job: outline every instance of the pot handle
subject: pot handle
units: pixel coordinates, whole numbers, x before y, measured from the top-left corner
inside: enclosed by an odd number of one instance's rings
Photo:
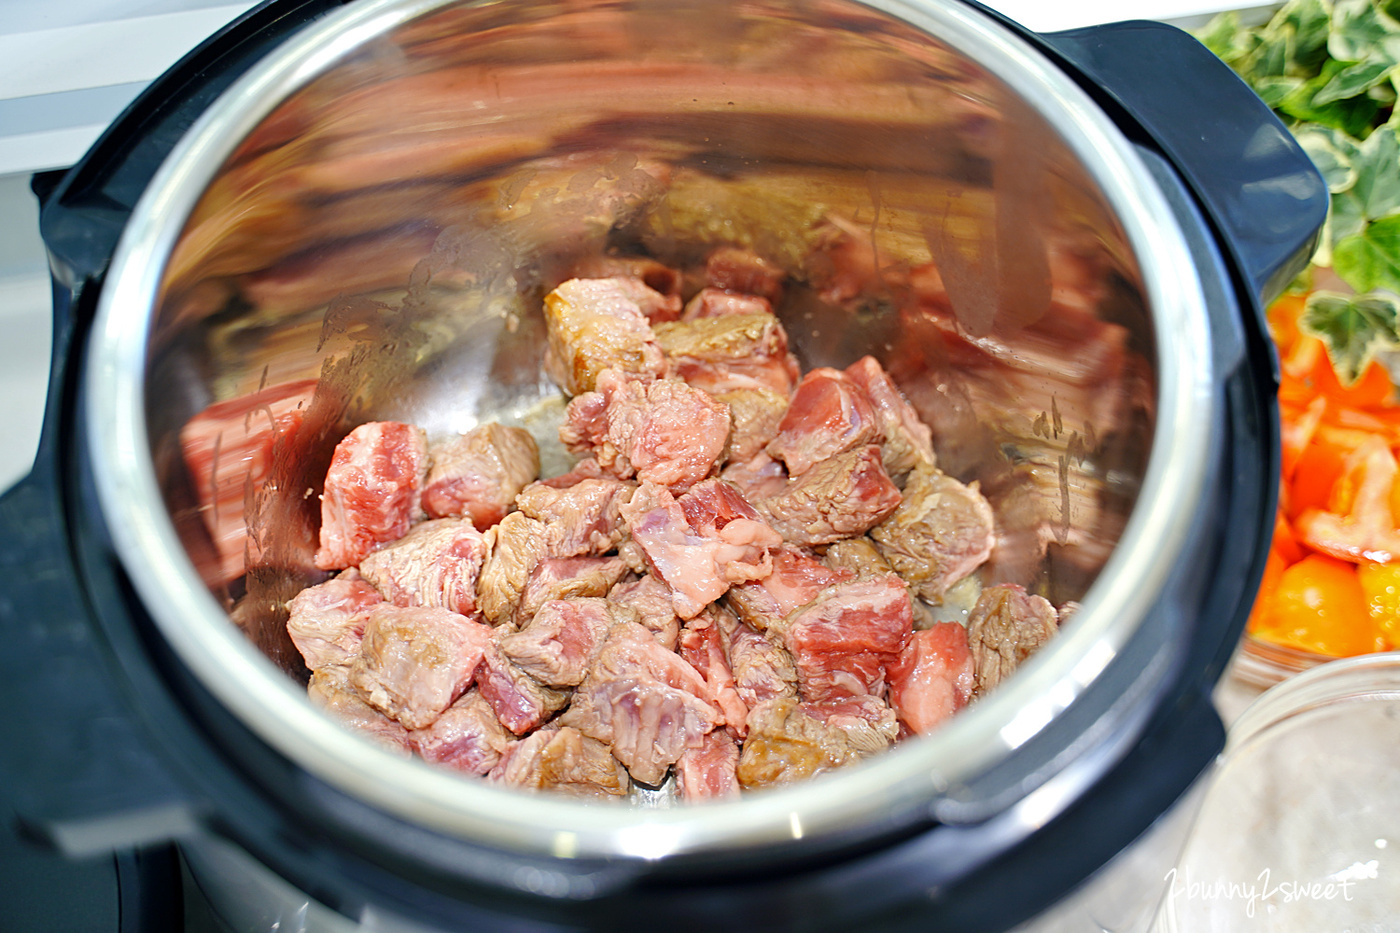
[[[1264,102],[1224,63],[1185,31],[1159,22],[1132,21],[1032,36],[1126,131],[1167,155],[1201,204],[1245,277],[1250,291],[1267,305],[1308,265],[1329,205],[1329,191],[1314,164]]]

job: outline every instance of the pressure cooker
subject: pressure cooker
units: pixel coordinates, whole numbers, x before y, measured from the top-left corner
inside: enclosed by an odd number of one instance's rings
[[[349,929],[1010,929],[1077,889],[1167,814],[1224,744],[1210,696],[1243,627],[1268,547],[1277,491],[1276,365],[1261,308],[1304,267],[1328,206],[1325,184],[1288,132],[1227,68],[1179,29],[1141,21],[1040,36],[962,0],[355,0],[270,0],[228,25],[151,85],[69,172],[36,180],[54,283],[53,365],[42,442],[32,473],[0,500],[5,774],[16,824],[30,840],[74,860],[116,859],[122,930],[168,924],[175,849],[213,902],[245,918],[276,893],[316,909],[295,922]],[[793,287],[779,313],[803,365],[847,365],[867,353],[881,360],[934,433],[941,468],[988,491],[998,512],[998,552],[983,573],[1077,604],[1061,632],[1002,685],[934,732],[817,779],[723,803],[605,806],[505,789],[390,754],[314,708],[285,630],[286,600],[311,582],[319,481],[335,443],[359,423],[393,417],[442,434],[494,417],[529,428],[557,458],[558,391],[544,374],[540,296],[565,268],[625,252],[685,270],[711,249],[738,246],[783,266]],[[303,400],[306,424],[235,508],[238,547],[222,548],[184,432],[203,413],[241,401],[247,430],[281,388]]]

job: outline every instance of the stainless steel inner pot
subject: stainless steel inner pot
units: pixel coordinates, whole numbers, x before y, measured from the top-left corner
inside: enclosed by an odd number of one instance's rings
[[[165,640],[213,694],[267,743],[325,782],[405,820],[491,846],[559,858],[612,856],[653,859],[817,839],[929,813],[1057,720],[1124,650],[1160,593],[1200,503],[1216,405],[1206,308],[1181,229],[1134,148],[1081,90],[1009,30],[964,4],[929,0],[653,0],[646,2],[360,0],[314,24],[264,59],[207,110],[166,161],[134,211],[105,280],[88,360],[89,430],[99,492],[120,557]],[[392,755],[336,725],[307,702],[299,661],[284,634],[285,600],[310,580],[320,476],[336,441],[357,423],[382,417],[415,421],[436,435],[494,418],[533,429],[546,451],[546,472],[564,467],[553,432],[562,401],[542,370],[540,295],[580,262],[613,252],[639,253],[691,270],[717,245],[744,245],[784,265],[794,283],[781,313],[803,367],[880,357],[932,426],[943,468],[988,490],[998,508],[1002,543],[987,574],[1083,605],[1056,640],[999,689],[938,731],[842,772],[730,803],[665,808],[609,807],[513,793]],[[304,428],[274,454],[268,485],[246,490],[251,562],[246,574],[222,562],[181,449],[181,430],[207,407],[293,383],[304,388]],[[1028,823],[1055,809],[1064,756],[1028,763],[1019,787]],[[1163,672],[1145,666],[1143,691]]]

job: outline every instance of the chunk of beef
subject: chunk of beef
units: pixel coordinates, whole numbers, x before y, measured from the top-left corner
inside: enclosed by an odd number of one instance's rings
[[[750,503],[756,504],[763,500],[787,491],[789,479],[785,466],[779,461],[774,460],[765,453],[760,453],[746,461],[732,461],[721,471],[720,478],[728,482],[741,492]]]
[[[337,666],[324,668],[313,673],[308,686],[308,697],[311,703],[347,727],[366,736],[389,751],[408,757],[411,751],[409,730],[370,705],[352,689],[347,679],[349,668]]]
[[[614,621],[614,614],[606,599],[600,598],[568,598],[545,602],[524,629],[500,637],[499,642],[502,654],[519,668],[541,683],[550,686],[575,686],[581,682]],[[636,614],[627,612],[632,619]]]
[[[828,546],[823,557],[825,564],[832,569],[848,571],[853,577],[860,577],[890,573],[893,569],[870,538],[864,536],[837,541]]]
[[[717,401],[730,407],[731,423],[729,442],[724,454],[724,462],[749,461],[763,453],[767,444],[775,437],[780,423],[788,407],[788,395],[767,388],[750,388],[718,392],[713,396]]]
[[[787,396],[800,373],[796,360],[788,350],[788,337],[774,314],[750,313],[701,318],[659,325],[655,329],[657,339],[671,365],[674,374],[696,388],[715,394],[735,389],[766,388]]]
[[[300,652],[308,669],[314,671],[335,667],[347,667],[357,657],[369,610],[383,601],[379,592],[353,569],[344,572],[335,578],[303,590],[289,602],[288,634]]]
[[[867,355],[846,369],[845,374],[861,388],[871,404],[882,441],[883,464],[891,477],[903,477],[918,466],[933,468],[935,461],[930,429],[900,392],[878,361]]]
[[[751,251],[737,247],[721,247],[710,254],[706,262],[706,280],[710,286],[730,291],[759,296],[776,305],[781,301],[786,274],[780,266]]]
[[[512,512],[484,534],[487,552],[478,580],[477,606],[492,624],[499,624],[511,618],[532,571],[547,554],[547,532],[544,524],[519,512]]]
[[[676,319],[681,309],[681,276],[678,271],[654,259],[637,256],[606,256],[587,257],[574,265],[571,278],[624,278],[639,282],[646,287],[646,292],[636,288],[634,297],[643,313],[652,324]]]
[[[705,734],[723,722],[723,713],[708,699],[709,689],[702,675],[681,657],[660,647],[647,629],[634,623],[621,622],[614,626],[583,683],[576,689],[571,707],[560,717],[560,724],[572,726],[590,736],[611,745],[613,753],[637,782],[657,785],[686,748],[699,748]]]
[[[767,450],[770,455],[785,462],[791,476],[796,477],[839,454],[881,440],[879,425],[872,404],[858,383],[841,371],[823,367],[810,370],[802,378]]]
[[[610,369],[597,379],[597,391],[583,394],[570,402],[560,432],[561,441],[574,453],[593,455],[603,469],[622,479],[634,476],[683,491],[710,474],[729,440],[729,410],[709,395],[673,378],[647,383]]]
[[[360,566],[360,572],[388,601],[403,607],[423,606],[445,608],[464,615],[476,614],[476,584],[486,552],[485,540],[468,519],[437,519],[423,522],[415,526],[403,537],[366,556]]]
[[[632,277],[615,277],[606,279],[571,279],[561,284],[544,298],[544,309],[548,335],[551,373],[566,393],[574,396],[593,390],[600,374],[608,368],[648,379],[660,377],[666,373],[667,364],[641,303],[665,302],[664,296],[650,297],[644,284]]]
[[[976,683],[966,630],[957,622],[944,622],[915,633],[898,659],[889,669],[889,700],[901,723],[913,734],[929,732],[968,704]]]
[[[522,735],[540,726],[569,702],[569,691],[548,686],[536,680],[510,660],[497,640],[493,639],[487,645],[476,675],[477,687],[503,725],[516,735]]]
[[[773,310],[770,302],[761,296],[745,294],[714,287],[708,286],[699,291],[685,306],[680,319],[685,321],[736,314],[772,314]]]
[[[838,455],[816,465],[800,476],[790,480],[781,493],[756,501],[758,509],[789,544],[804,546],[819,545],[862,534],[891,515],[899,506],[902,494],[882,468],[879,447],[872,445]]]
[[[772,552],[772,574],[759,580],[732,586],[726,596],[726,601],[742,621],[761,632],[776,624],[796,609],[812,601],[827,587],[853,578],[851,574],[833,570],[794,547],[785,545]]]
[[[627,565],[619,556],[605,557],[547,558],[539,562],[531,572],[523,589],[513,617],[517,623],[528,622],[547,601],[583,597],[602,597],[628,573]]]
[[[974,697],[984,696],[1010,675],[1029,657],[1054,635],[1058,628],[1058,616],[1053,606],[1042,597],[1029,594],[1019,585],[1004,584],[985,588],[968,617],[967,637],[976,679]]]
[[[487,777],[490,781],[521,789],[554,791],[577,797],[608,799],[624,796],[628,790],[627,773],[602,742],[590,738],[571,728],[561,727],[540,730],[509,747]]]
[[[760,705],[751,712],[748,724],[749,732],[741,753],[737,774],[740,785],[752,789],[790,784],[857,761],[887,747],[897,736],[897,723],[892,710],[875,696],[863,696],[824,703],[799,703],[789,699],[778,699]]]
[[[892,573],[883,576],[836,584],[823,592],[815,601],[791,614],[775,629],[795,661],[801,698],[810,702],[864,695],[881,696],[885,691],[888,667],[902,654],[911,637],[913,620],[911,600],[905,583]]]
[[[738,797],[741,791],[737,775],[739,756],[739,746],[734,737],[725,730],[716,729],[704,735],[699,748],[685,748],[676,764],[675,772],[681,798],[688,801],[732,799]]]
[[[900,506],[884,521],[870,530],[870,534],[890,564],[922,598],[937,606],[948,588],[975,570],[990,557],[995,540],[994,516],[990,506],[980,492],[976,482],[965,485],[936,469],[921,467],[909,475]]]
[[[787,650],[748,626],[741,623],[731,635],[728,650],[735,688],[740,698],[750,710],[762,703],[777,699],[798,699],[798,676],[794,662]]]
[[[607,598],[611,603],[632,609],[638,614],[638,622],[650,631],[661,646],[672,651],[677,647],[680,623],[673,606],[672,590],[659,578],[648,573],[636,580],[617,584],[608,594]]]
[[[354,566],[379,546],[402,537],[422,514],[419,500],[428,464],[426,435],[420,428],[397,422],[372,422],[358,426],[336,446],[325,480],[319,546],[314,559],[317,567],[326,571]]]
[[[709,698],[723,712],[724,722],[740,737],[744,734],[748,708],[737,692],[727,653],[727,647],[731,636],[738,626],[738,621],[726,610],[710,607],[705,612],[686,623],[679,638],[679,654],[702,675],[708,688]]]
[[[560,486],[550,481],[533,483],[523,489],[515,500],[516,507],[527,516],[546,524],[549,541],[548,549],[551,556],[565,557],[603,554],[616,547],[626,534],[619,509],[631,496],[635,488],[633,484],[610,478],[583,478],[570,485]]]
[[[435,443],[429,447],[431,462],[422,495],[423,510],[431,518],[466,517],[481,531],[500,521],[508,511],[517,494],[539,474],[539,454],[537,444],[527,431],[491,422],[451,439]]]
[[[488,626],[443,608],[402,608],[384,602],[370,610],[359,654],[350,668],[350,684],[374,707],[412,730],[429,725],[467,689],[491,640]]]
[[[413,750],[427,761],[445,765],[466,773],[485,775],[498,763],[503,753],[517,741],[501,724],[486,699],[477,690],[468,690],[427,728],[408,732],[408,740]]]

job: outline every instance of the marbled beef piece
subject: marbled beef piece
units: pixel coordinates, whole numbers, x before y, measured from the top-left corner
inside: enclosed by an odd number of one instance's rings
[[[857,382],[839,370],[822,367],[808,371],[802,378],[778,427],[777,433],[766,449],[768,454],[786,463],[790,475],[795,478],[811,469],[814,465],[828,461],[834,456],[881,440],[880,427],[870,400]]]
[[[691,528],[704,538],[717,540],[725,546],[715,555],[716,565],[730,582],[739,582],[766,577],[771,571],[770,550],[782,546],[782,540],[763,520],[761,516],[733,485],[718,479],[702,481],[676,500]]]
[[[523,735],[539,726],[569,703],[569,692],[542,684],[510,660],[497,640],[493,639],[488,642],[476,675],[477,688],[488,702],[503,725],[516,735]]]
[[[348,667],[336,666],[321,669],[313,673],[308,686],[308,698],[312,704],[352,730],[363,734],[391,752],[408,757],[411,750],[409,730],[370,705],[351,687],[348,681]]]
[[[772,552],[772,573],[760,580],[732,586],[725,597],[727,604],[743,622],[759,632],[766,630],[800,607],[812,601],[827,587],[854,578],[850,573],[834,570],[795,547],[785,545]]]
[[[636,580],[618,583],[608,594],[607,598],[611,603],[632,609],[638,614],[638,622],[650,631],[660,645],[668,650],[675,650],[678,642],[680,621],[674,610],[672,591],[659,577],[646,573]]]
[[[372,422],[358,426],[337,444],[325,479],[319,547],[313,560],[320,570],[334,570],[354,566],[379,546],[402,537],[421,515],[420,496],[428,466],[428,449],[425,432],[414,426],[397,422]]]
[[[485,775],[498,763],[503,753],[518,740],[502,726],[489,704],[479,692],[473,689],[466,692],[427,728],[408,732],[408,740],[413,750],[427,761],[445,765],[466,773]]]
[[[605,478],[582,478],[569,485],[556,485],[554,481],[536,482],[525,487],[515,499],[515,505],[523,514],[546,524],[549,540],[548,553],[557,557],[604,554],[613,549],[627,536],[619,509],[632,495],[636,485],[609,477]]]
[[[508,748],[488,776],[489,781],[520,789],[547,790],[573,796],[596,799],[610,799],[625,796],[629,787],[627,773],[604,744],[568,727],[552,727],[536,732]]]
[[[737,775],[739,757],[739,744],[727,730],[717,729],[705,734],[698,749],[687,747],[676,762],[675,773],[681,799],[688,801],[736,799],[741,793]]]
[[[821,701],[865,695],[882,696],[886,689],[888,667],[898,659],[911,638],[913,620],[911,600],[907,587],[897,575],[888,575],[835,584],[821,593],[815,600],[787,617],[772,629],[793,657],[798,674],[800,695],[804,701]]]
[[[484,534],[487,552],[478,580],[477,604],[480,610],[494,626],[511,619],[532,571],[547,554],[548,538],[544,524],[519,512],[512,512]]]
[[[728,441],[730,415],[727,408],[709,395],[674,378],[647,382],[610,369],[597,378],[597,391],[581,395],[570,402],[560,429],[561,442],[574,453],[594,456],[601,467],[620,479],[632,478],[659,483],[683,491],[712,472]]]
[[[489,626],[443,608],[405,608],[383,603],[370,610],[359,654],[350,668],[349,683],[368,703],[410,729],[426,728],[467,689],[491,640]]]
[[[359,572],[390,602],[403,607],[425,606],[445,608],[463,615],[474,615],[477,610],[476,584],[486,553],[486,541],[468,518],[430,520],[417,524],[403,537],[382,547],[363,559]]]
[[[903,726],[911,733],[918,734],[930,731],[969,703],[975,683],[972,657],[969,650],[966,630],[957,622],[943,622],[921,631],[916,631],[896,662],[889,666],[889,701]]]
[[[379,592],[352,568],[326,582],[304,589],[289,602],[288,634],[300,652],[308,669],[314,672],[333,667],[348,667],[358,654],[369,610],[384,601]]]
[[[890,573],[893,569],[870,538],[865,536],[836,541],[828,546],[823,556],[824,563],[832,569],[847,571],[854,577],[862,577]]]
[[[628,566],[622,558],[615,556],[591,557],[546,558],[537,563],[528,577],[513,616],[518,626],[528,622],[545,603],[552,600],[586,597],[602,597],[628,573]]]
[[[593,390],[600,374],[608,368],[648,379],[659,378],[666,373],[667,364],[641,303],[665,302],[664,296],[650,297],[644,283],[630,276],[603,279],[571,279],[561,284],[544,298],[544,308],[549,344],[549,369],[566,394],[574,396]]]
[[[624,607],[611,607],[605,598],[569,598],[552,600],[543,604],[523,629],[499,637],[500,650],[508,660],[542,684],[559,687],[579,685],[617,617],[636,620],[636,613]]]
[[[713,394],[743,388],[767,388],[784,395],[789,394],[800,373],[795,357],[788,351],[788,338],[777,318],[769,313],[749,313],[700,318],[655,326],[656,337],[671,366],[673,374],[692,386]]]
[[[431,462],[422,495],[423,509],[430,518],[467,517],[478,530],[484,530],[500,521],[508,511],[517,494],[539,474],[539,454],[537,444],[527,431],[491,422],[453,438],[433,443],[429,449]]]
[[[737,776],[743,788],[752,789],[790,784],[857,761],[887,748],[897,737],[898,725],[893,711],[878,697],[861,696],[839,700],[799,703],[789,699],[778,699],[760,705],[751,712],[748,723],[749,732],[741,753]]]
[[[789,544],[804,546],[822,545],[862,534],[891,515],[901,503],[901,493],[882,468],[879,446],[872,445],[840,454],[814,466],[802,475],[790,480],[781,492],[755,501],[757,508]]]
[[[1058,616],[1052,604],[1042,597],[1029,594],[1019,585],[1003,584],[985,588],[970,613],[967,626],[967,637],[975,675],[974,697],[984,696],[1010,675],[1058,631]]]
[[[700,615],[686,623],[679,637],[679,654],[702,675],[709,690],[709,698],[722,711],[725,723],[737,736],[744,736],[748,709],[737,691],[727,652],[728,643],[740,623],[726,610],[712,606]]]
[[[649,630],[635,623],[621,622],[614,626],[584,681],[575,691],[572,703],[558,721],[610,745],[615,756],[639,783],[657,785],[686,748],[700,748],[704,735],[723,723],[723,713],[709,698],[710,691],[702,675],[689,663],[658,645]]]
[[[707,286],[694,295],[686,304],[680,317],[681,321],[691,321],[702,318],[715,317],[736,314],[773,314],[772,304],[764,297]]]
[[[775,436],[789,403],[787,395],[768,388],[751,388],[714,393],[715,400],[728,406],[731,417],[730,440],[722,458],[726,463],[735,461],[746,462],[763,453],[767,445]]]
[[[771,458],[765,453],[758,453],[748,461],[730,461],[720,473],[720,477],[740,491],[751,504],[756,504],[763,500],[787,491],[789,478],[784,464]]]
[[[776,306],[781,301],[786,274],[780,266],[751,251],[737,247],[720,247],[707,257],[705,275],[707,282],[710,286],[734,292],[759,296]]]
[[[940,604],[948,588],[978,568],[990,557],[995,541],[995,519],[990,506],[975,482],[965,485],[934,468],[920,467],[911,473],[906,483],[901,504],[886,520],[870,529],[870,535],[891,565],[920,597],[935,605]]]
[[[930,429],[900,392],[878,361],[869,355],[846,368],[845,374],[862,389],[871,404],[882,441],[883,466],[892,477],[902,478],[918,466],[933,468],[935,461]]]
[[[749,710],[763,703],[777,699],[798,699],[798,675],[793,659],[786,649],[770,640],[752,628],[741,623],[730,636],[728,654],[736,691]]]
[[[588,257],[576,263],[571,270],[572,278],[622,278],[641,282],[648,291],[636,290],[635,297],[644,315],[654,324],[676,319],[681,310],[681,274],[676,270],[650,257],[605,255]]]

